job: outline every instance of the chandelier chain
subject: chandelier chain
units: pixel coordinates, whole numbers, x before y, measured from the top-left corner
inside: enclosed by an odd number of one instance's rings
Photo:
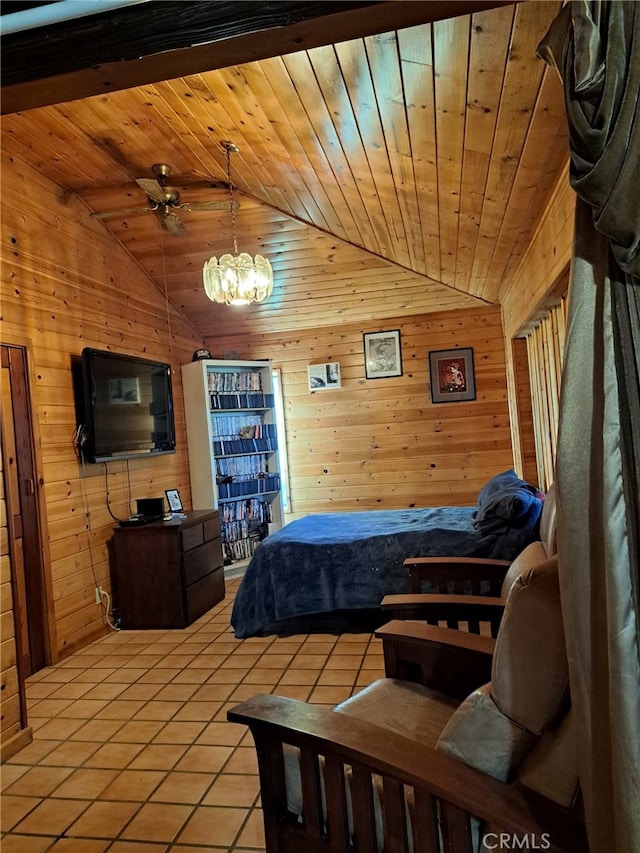
[[[231,145],[226,145],[226,155],[227,177],[229,187],[231,212],[232,218],[232,229],[234,250],[234,254],[238,255],[235,208],[233,194],[233,183],[231,177]]]

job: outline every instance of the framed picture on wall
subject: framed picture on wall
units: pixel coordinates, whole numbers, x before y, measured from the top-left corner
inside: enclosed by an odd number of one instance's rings
[[[393,377],[402,375],[402,367],[400,333],[398,330],[370,333],[364,333],[363,338],[365,366],[366,379]]]
[[[330,362],[328,363],[308,365],[308,385],[310,391],[323,390],[341,387],[340,363],[336,362]]]
[[[429,362],[432,403],[472,401],[476,399],[476,392],[474,371],[473,348],[459,348],[457,349],[434,351],[429,352]]]

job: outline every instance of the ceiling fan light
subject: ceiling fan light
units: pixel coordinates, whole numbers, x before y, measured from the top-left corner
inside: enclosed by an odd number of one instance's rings
[[[273,271],[269,260],[260,255],[253,257],[244,252],[238,255],[225,254],[218,259],[213,257],[203,265],[203,281],[206,294],[210,300],[226,305],[245,305],[255,302],[261,302],[273,292]]]

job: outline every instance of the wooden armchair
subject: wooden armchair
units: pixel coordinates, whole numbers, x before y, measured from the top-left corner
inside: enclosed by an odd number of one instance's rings
[[[228,711],[228,720],[250,726],[258,756],[267,853],[298,853],[302,851],[412,853],[468,853],[494,849],[545,849],[559,853],[585,853],[588,849],[584,827],[572,810],[578,784],[566,751],[566,722],[556,723],[566,709],[567,665],[554,566],[544,565],[513,585],[493,656],[494,640],[421,624],[402,638],[409,621],[385,626],[378,633],[383,642],[388,675],[331,709],[266,694],[255,697]],[[450,666],[477,673],[467,680],[477,686],[488,663],[492,681],[475,690],[462,704],[440,689],[456,683]],[[430,686],[399,679],[414,669]],[[427,645],[426,662],[417,663],[419,642]]]
[[[408,594],[386,595],[381,605],[391,619],[422,620],[434,625],[444,622],[451,628],[465,627],[470,632],[480,634],[482,622],[488,625],[492,637],[497,635],[508,592],[515,578],[532,566],[555,555],[557,551],[556,540],[556,511],[555,488],[552,484],[546,496],[540,520],[540,540],[529,545],[512,561],[459,557],[426,557],[408,558],[403,562],[409,573],[410,590]],[[431,592],[424,592],[426,586]]]
[[[472,832],[471,815],[490,828],[484,836],[492,841],[505,834],[514,843],[555,853],[585,853],[588,849],[583,825],[544,798],[499,781],[448,756],[394,732],[381,731],[378,726],[295,700],[260,694],[229,712],[229,720],[249,725],[255,741],[259,759],[266,853],[300,853],[304,851],[331,851],[337,853],[371,853],[382,849],[387,853],[475,853],[479,849]],[[300,763],[304,768],[304,816],[295,815],[288,809],[283,751],[285,745],[298,750]],[[408,793],[411,798],[412,819],[410,828],[407,813]],[[383,815],[376,818],[381,790]]]
[[[393,620],[374,632],[382,641],[386,677],[416,683],[439,691],[460,702],[478,687],[490,681],[495,642],[492,638],[454,629],[432,626],[424,622],[401,620]]]

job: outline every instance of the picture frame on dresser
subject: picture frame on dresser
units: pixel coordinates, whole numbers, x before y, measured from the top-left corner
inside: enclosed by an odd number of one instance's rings
[[[173,513],[183,512],[183,506],[180,495],[178,489],[172,489],[164,491],[166,496],[170,512]]]

